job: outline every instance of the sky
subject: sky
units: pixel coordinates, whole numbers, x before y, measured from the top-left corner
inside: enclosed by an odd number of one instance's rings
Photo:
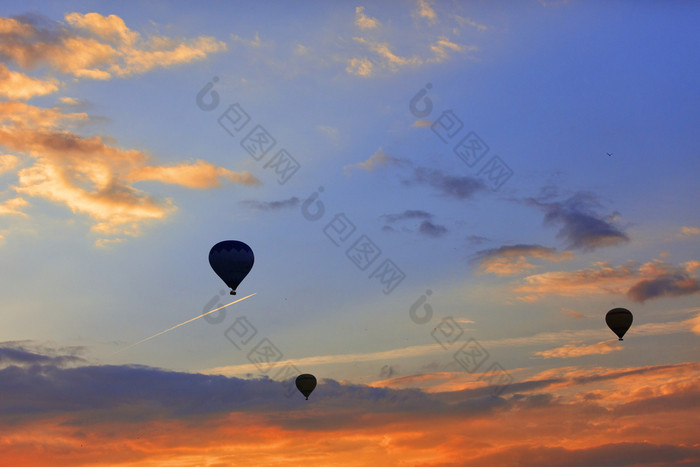
[[[572,465],[649,466],[700,464],[700,359],[700,143],[696,132],[700,117],[699,6],[696,2],[463,1],[410,0],[379,2],[164,2],[6,1],[0,7],[0,439],[0,460],[15,465],[273,466],[306,464],[343,466]],[[209,249],[221,240],[241,240],[252,248],[256,262],[234,297],[208,264]],[[606,327],[605,314],[617,306],[631,310],[635,320],[622,342]],[[307,402],[293,384],[301,373],[314,374],[319,383]]]

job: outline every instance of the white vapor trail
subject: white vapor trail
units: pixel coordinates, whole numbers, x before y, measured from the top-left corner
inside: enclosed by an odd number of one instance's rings
[[[113,353],[109,355],[110,357],[152,339],[186,324],[203,317],[209,314],[244,300],[256,294],[256,292],[245,297],[236,300],[232,302],[207,312],[164,330],[153,335],[128,346]]]

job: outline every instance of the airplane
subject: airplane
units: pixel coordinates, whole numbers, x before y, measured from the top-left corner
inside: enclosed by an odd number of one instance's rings
[[[612,156],[614,154],[610,153],[606,153],[608,156]]]

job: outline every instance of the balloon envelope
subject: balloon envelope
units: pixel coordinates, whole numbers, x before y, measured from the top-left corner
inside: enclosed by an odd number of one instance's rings
[[[630,327],[633,321],[633,316],[631,312],[624,308],[615,308],[607,312],[605,319],[606,323],[611,330],[618,336],[620,341],[622,341],[624,335]]]
[[[306,398],[308,401],[308,397],[315,388],[317,383],[316,379],[313,375],[309,374],[301,374],[296,379],[296,387]]]
[[[238,286],[251,270],[254,262],[254,256],[250,247],[246,244],[242,242],[233,240],[227,240],[218,243],[212,247],[209,253],[209,262],[212,268],[219,277],[232,289],[230,293],[234,296]]]

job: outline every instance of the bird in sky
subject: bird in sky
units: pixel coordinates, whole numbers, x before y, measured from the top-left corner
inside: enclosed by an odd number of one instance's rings
[[[612,156],[614,154],[610,153],[606,153],[608,156]]]

